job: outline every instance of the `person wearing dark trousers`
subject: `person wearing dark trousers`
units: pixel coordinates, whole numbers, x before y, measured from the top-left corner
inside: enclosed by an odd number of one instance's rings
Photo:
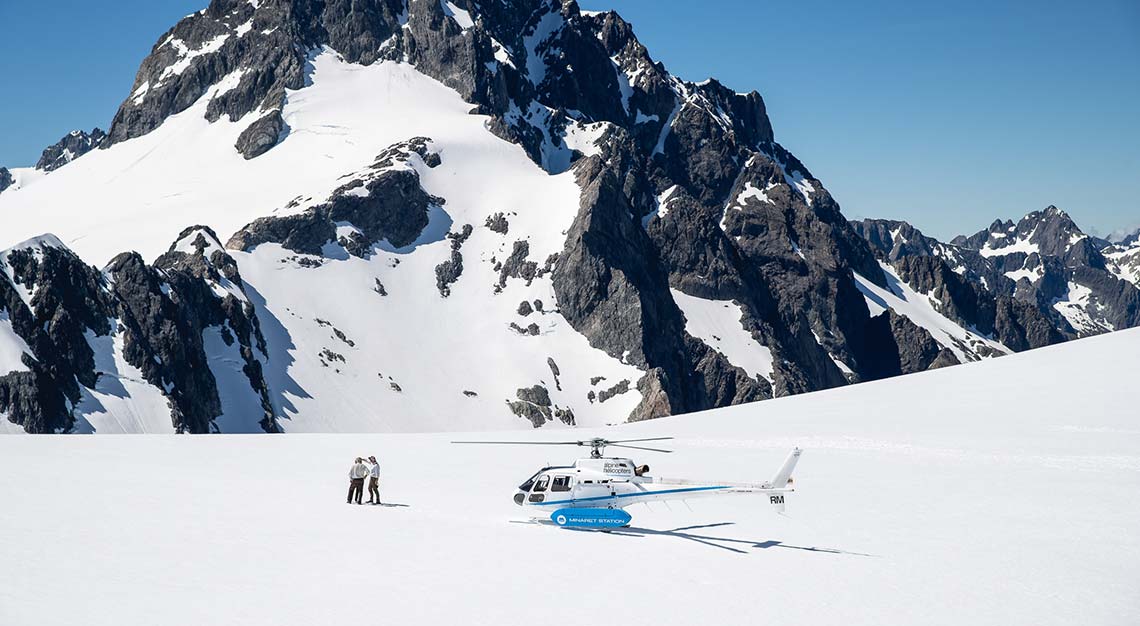
[[[378,483],[380,475],[379,466],[375,456],[370,456],[368,461],[372,464],[369,473],[370,475],[368,487],[369,499],[369,504],[373,504],[377,505],[381,504],[378,488]]]
[[[357,457],[350,471],[350,487],[347,502],[351,504],[355,498],[355,504],[362,504],[362,499],[364,480],[369,474],[369,469],[364,465],[362,457]]]

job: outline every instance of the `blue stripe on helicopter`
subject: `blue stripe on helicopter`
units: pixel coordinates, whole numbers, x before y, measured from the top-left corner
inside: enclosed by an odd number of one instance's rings
[[[701,487],[667,490],[649,491],[634,493],[622,494],[565,500],[537,502],[528,502],[527,505],[538,506],[572,504],[583,502],[609,500],[626,497],[649,496],[661,494],[667,494],[689,492],[705,491],[730,488],[726,486],[709,486],[705,487]]]

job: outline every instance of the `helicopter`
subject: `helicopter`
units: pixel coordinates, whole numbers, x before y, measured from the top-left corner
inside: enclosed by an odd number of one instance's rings
[[[762,483],[712,482],[650,477],[648,465],[636,465],[630,458],[604,457],[604,451],[607,447],[669,453],[673,450],[627,444],[672,440],[672,436],[636,439],[610,440],[602,438],[572,441],[541,442],[509,441],[452,441],[456,444],[577,446],[590,448],[590,457],[577,459],[573,465],[543,467],[519,486],[513,497],[514,503],[534,512],[533,518],[540,519],[549,511],[549,519],[560,527],[601,530],[629,526],[632,516],[623,509],[634,504],[731,494],[755,494],[765,496],[778,513],[784,511],[786,494],[793,492],[791,475],[802,452],[800,448],[794,448],[772,479]]]

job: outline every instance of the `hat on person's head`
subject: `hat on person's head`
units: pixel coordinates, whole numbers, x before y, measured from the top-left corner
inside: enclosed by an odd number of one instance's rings
[[[369,460],[374,462],[376,461],[376,457],[374,456],[369,456]]]
[[[358,463],[363,461],[363,458],[361,457],[357,457],[355,461]]]

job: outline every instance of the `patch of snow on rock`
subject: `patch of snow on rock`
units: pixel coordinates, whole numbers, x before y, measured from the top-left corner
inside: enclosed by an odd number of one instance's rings
[[[742,325],[743,312],[739,305],[732,301],[708,300],[688,295],[676,289],[671,289],[674,300],[686,317],[686,331],[726,357],[730,363],[744,370],[752,377],[761,377],[772,383],[773,357],[770,349],[760,344]]]

